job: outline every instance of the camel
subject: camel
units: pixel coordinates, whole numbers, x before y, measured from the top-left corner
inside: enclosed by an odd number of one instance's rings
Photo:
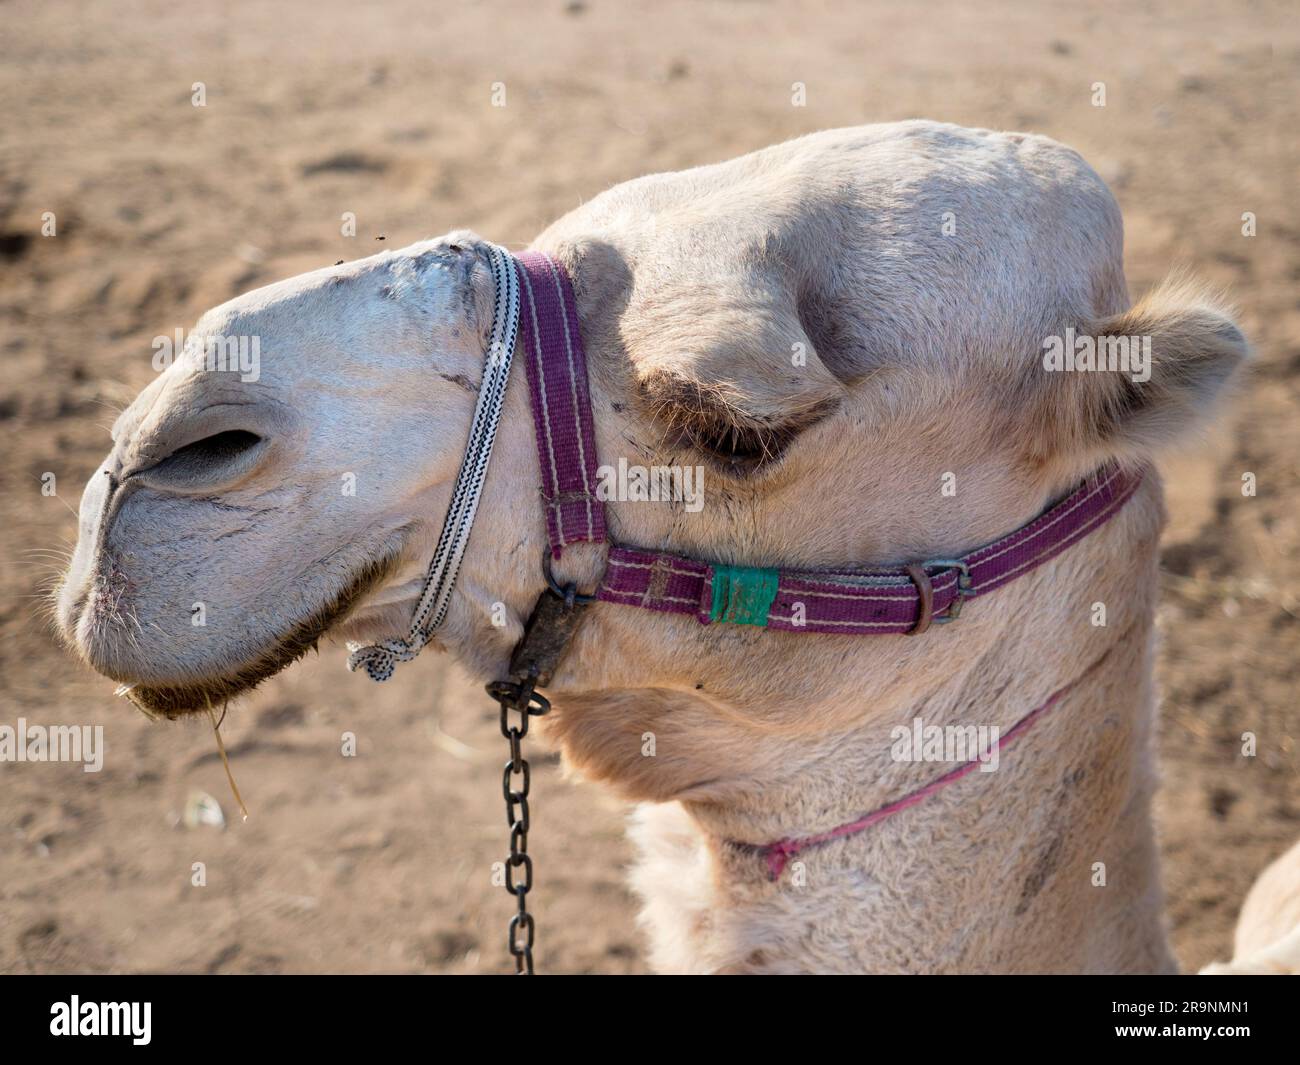
[[[1227,963],[1212,963],[1201,970],[1202,975],[1300,975],[1300,841],[1263,871],[1254,883],[1243,904],[1236,930],[1233,959]]]
[[[968,605],[958,620],[911,637],[792,633],[599,602],[589,608],[547,690],[554,707],[538,728],[576,772],[639,804],[631,831],[643,857],[633,875],[657,970],[711,973],[1170,972],[1176,968],[1166,938],[1152,817],[1153,627],[1163,492],[1151,458],[1205,422],[1249,348],[1228,310],[1191,284],[1174,280],[1131,307],[1123,270],[1121,214],[1108,188],[1076,152],[1044,137],[914,121],[816,133],[727,162],[618,184],[555,222],[531,245],[560,263],[574,283],[600,462],[700,469],[704,506],[615,498],[605,505],[612,540],[733,566],[818,570],[951,557],[1007,536],[1110,462],[1142,479],[1113,518],[1055,558]],[[148,386],[115,424],[113,449],[84,491],[78,546],[58,595],[58,625],[73,650],[155,715],[179,717],[243,693],[324,637],[366,644],[407,631],[462,456],[495,311],[485,240],[464,231],[313,272],[240,296],[201,317],[198,335],[261,338],[257,380],[179,360]],[[435,644],[485,681],[501,674],[542,591],[547,540],[526,382],[512,373],[474,528]],[[973,773],[866,830],[808,850],[773,877],[754,846],[833,830],[930,782],[944,767],[893,757],[891,734],[914,725],[1009,729],[1052,698],[1055,705],[986,772]],[[1064,335],[1148,338],[1149,380],[1134,372],[1047,371],[1044,352]],[[589,590],[601,582],[606,547],[579,543],[555,564],[556,580]]]

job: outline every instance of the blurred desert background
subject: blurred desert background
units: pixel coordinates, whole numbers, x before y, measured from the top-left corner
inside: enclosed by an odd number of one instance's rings
[[[231,708],[224,731],[251,820],[240,824],[207,725],[152,725],[58,648],[41,597],[73,542],[80,490],[110,445],[106,427],[151,377],[152,338],[190,328],[203,310],[270,281],[466,226],[517,249],[565,210],[628,177],[716,161],[820,128],[915,117],[1048,134],[1079,149],[1111,185],[1126,215],[1128,278],[1135,297],[1178,264],[1229,291],[1258,353],[1249,379],[1213,434],[1166,463],[1171,515],[1163,556],[1159,826],[1173,945],[1185,968],[1228,956],[1234,918],[1253,877],[1300,834],[1297,463],[1300,368],[1300,232],[1295,215],[1298,21],[1287,3],[993,3],[614,2],[176,3],[7,2],[0,34],[0,295],[0,722],[103,724],[107,764],[97,775],[72,764],[0,764],[0,972],[504,972],[510,899],[488,879],[506,844],[499,779],[505,745],[483,692],[432,652],[382,687],[346,672],[342,648],[324,648]],[[645,972],[644,951],[624,877],[623,807],[537,751],[533,784],[539,969],[554,972]],[[186,816],[204,793],[224,809],[225,829]],[[357,734],[358,757],[339,757],[342,731]],[[1258,757],[1240,756],[1244,731],[1258,735]],[[192,862],[206,863],[207,887],[190,887]],[[340,235],[342,213],[356,213],[356,236]],[[57,475],[57,497],[41,495],[42,475]],[[41,235],[43,213],[54,212],[58,235]],[[1243,212],[1255,214],[1258,235],[1243,236]],[[1242,497],[1245,472],[1257,477],[1258,495]],[[191,105],[194,82],[206,85],[206,106]],[[1093,83],[1105,82],[1106,106],[1093,106]],[[505,84],[506,107],[492,107],[494,83]],[[792,106],[793,83],[805,85],[806,106]]]

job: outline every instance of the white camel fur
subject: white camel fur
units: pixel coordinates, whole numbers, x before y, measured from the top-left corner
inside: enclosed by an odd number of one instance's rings
[[[1201,422],[1248,349],[1227,311],[1186,284],[1163,286],[1131,309],[1123,271],[1121,215],[1108,189],[1076,153],[1044,137],[908,122],[818,133],[725,163],[622,183],[554,223],[532,245],[557,257],[573,277],[587,351],[601,463],[705,466],[704,507],[625,501],[607,507],[617,541],[732,564],[812,569],[952,556],[1011,532],[1110,459],[1138,466]],[[786,634],[601,604],[591,608],[549,692],[555,704],[542,729],[577,771],[643,804],[633,831],[643,856],[635,875],[657,969],[699,972],[1146,972],[1171,970],[1152,824],[1152,639],[1163,488],[1154,472],[1116,518],[1056,559],[970,606],[960,621],[915,638]],[[461,232],[263,287],[206,313],[198,334],[261,337],[259,380],[177,364],[159,376],[117,421],[113,449],[82,499],[80,542],[58,600],[60,627],[80,656],[161,714],[179,715],[240,692],[285,665],[321,636],[367,641],[405,634],[461,458],[493,307],[481,240]],[[439,644],[485,681],[500,674],[542,585],[545,535],[523,369],[514,372],[477,522]],[[975,774],[867,832],[807,853],[775,884],[738,841],[759,843],[828,830],[926,783],[946,767],[891,760],[891,729],[914,722],[1009,727],[1052,693],[1079,682],[988,774]],[[1150,381],[1114,372],[1046,372],[1043,345],[1065,332],[1153,338]],[[558,576],[591,587],[604,559],[594,548],[566,554]],[[194,602],[206,603],[207,625],[188,624]]]

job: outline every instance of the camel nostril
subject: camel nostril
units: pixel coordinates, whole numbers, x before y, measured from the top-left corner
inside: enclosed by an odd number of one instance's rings
[[[239,457],[259,444],[263,438],[256,434],[245,430],[228,430],[193,442],[174,451],[164,462],[180,459],[184,461],[202,463],[210,465],[224,463]]]
[[[180,447],[155,464],[132,475],[157,486],[183,491],[203,491],[240,479],[259,465],[268,445],[267,438],[247,430],[226,430],[191,442]]]

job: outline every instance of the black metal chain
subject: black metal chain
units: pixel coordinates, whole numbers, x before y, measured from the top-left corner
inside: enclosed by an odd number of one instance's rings
[[[503,770],[503,792],[510,835],[510,851],[505,868],[505,890],[516,898],[517,911],[509,922],[508,949],[515,959],[517,974],[532,975],[534,971],[533,952],[535,937],[534,918],[527,908],[527,895],[533,884],[533,864],[527,849],[530,816],[528,799],[531,781],[529,764],[522,754],[522,742],[528,731],[530,717],[544,715],[550,708],[549,701],[534,690],[538,680],[535,675],[522,682],[497,680],[487,685],[487,693],[500,704],[500,730],[510,744],[510,758]],[[522,868],[523,879],[517,883],[516,875]],[[518,788],[512,787],[516,775],[520,778]],[[518,715],[518,725],[511,720],[512,712]]]

